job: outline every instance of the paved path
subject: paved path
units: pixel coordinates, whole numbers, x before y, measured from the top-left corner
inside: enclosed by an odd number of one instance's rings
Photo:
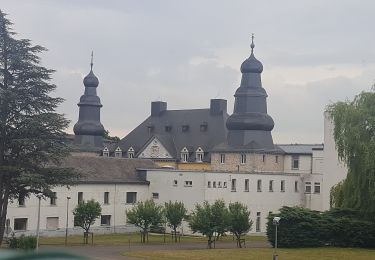
[[[59,251],[68,252],[73,254],[82,256],[87,257],[90,259],[117,260],[133,260],[136,258],[125,257],[120,254],[124,252],[135,251],[145,251],[168,250],[184,250],[199,249],[203,249],[207,248],[207,245],[203,243],[179,243],[175,244],[169,243],[167,244],[145,244],[143,245],[139,244],[133,245],[112,246],[71,246],[67,247],[61,246],[42,246],[40,250],[47,251]],[[247,242],[247,247],[254,248],[261,248],[270,247],[269,242],[259,241],[254,241],[250,242]],[[227,242],[216,242],[216,248],[235,248],[235,243]]]

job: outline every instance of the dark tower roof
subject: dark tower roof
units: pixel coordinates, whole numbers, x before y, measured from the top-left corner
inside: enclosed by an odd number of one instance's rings
[[[231,147],[237,149],[241,148],[261,150],[273,150],[274,148],[271,132],[274,126],[274,121],[267,113],[267,104],[266,102],[267,94],[261,83],[261,74],[263,70],[263,66],[261,62],[256,59],[254,55],[254,36],[252,36],[251,51],[251,55],[242,63],[241,68],[242,77],[240,87],[236,90],[235,99],[234,112],[227,120],[226,125],[229,130],[227,140],[227,148]]]
[[[98,146],[102,146],[102,137],[104,133],[104,128],[100,121],[100,109],[102,106],[100,99],[97,95],[96,89],[99,84],[98,78],[94,75],[93,70],[93,53],[92,53],[90,66],[91,68],[89,74],[85,77],[83,81],[85,88],[84,95],[82,95],[78,104],[79,108],[79,118],[78,122],[74,126],[74,132],[76,136],[76,140],[78,143],[91,145]]]

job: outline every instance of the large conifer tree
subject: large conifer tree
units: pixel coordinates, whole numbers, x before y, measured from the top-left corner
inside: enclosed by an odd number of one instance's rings
[[[55,113],[56,107],[62,102],[61,98],[50,97],[50,93],[57,87],[49,82],[53,71],[40,65],[40,59],[38,55],[46,49],[38,45],[32,45],[29,39],[15,39],[15,33],[12,29],[12,24],[0,9],[0,243],[2,242],[5,226],[8,202],[21,196],[26,198],[31,194],[41,193],[45,196],[52,195],[51,188],[57,185],[69,185],[77,176],[73,171],[56,167],[51,165],[58,165],[59,160],[68,154],[68,147],[64,141],[65,137],[64,129],[68,126],[68,121],[63,115]]]

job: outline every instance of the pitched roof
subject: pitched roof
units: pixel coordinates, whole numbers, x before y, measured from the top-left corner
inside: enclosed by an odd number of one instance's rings
[[[322,144],[279,144],[278,147],[288,154],[312,154],[313,152],[313,150],[320,150],[324,148],[324,145]]]
[[[73,168],[82,174],[81,183],[121,183],[148,184],[148,182],[137,173],[137,169],[150,169],[159,168],[152,160],[142,159],[131,159],[107,157],[72,156],[70,156],[63,160],[59,167]]]

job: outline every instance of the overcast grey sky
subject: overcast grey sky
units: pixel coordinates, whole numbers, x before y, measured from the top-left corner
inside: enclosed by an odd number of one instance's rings
[[[273,135],[275,143],[319,143],[323,141],[323,112],[326,105],[332,102],[352,98],[361,91],[370,90],[375,78],[375,46],[374,21],[375,1],[316,0],[306,1],[297,0],[269,1],[220,1],[216,0],[160,1],[60,0],[1,0],[0,8],[7,13],[20,37],[30,39],[36,44],[41,44],[50,50],[42,56],[44,65],[57,70],[52,81],[59,87],[56,94],[66,99],[59,109],[72,121],[71,127],[78,119],[77,103],[84,90],[82,79],[89,72],[90,54],[94,49],[94,71],[100,81],[98,92],[103,104],[101,115],[104,126],[113,134],[123,137],[150,114],[150,101],[161,100],[168,102],[168,109],[199,108],[208,107],[210,98],[224,98],[228,100],[228,111],[232,113],[234,99],[233,95],[239,84],[241,75],[239,69],[242,62],[250,53],[250,34],[255,33],[255,55],[264,64],[263,86],[268,92],[268,111],[275,121]]]

